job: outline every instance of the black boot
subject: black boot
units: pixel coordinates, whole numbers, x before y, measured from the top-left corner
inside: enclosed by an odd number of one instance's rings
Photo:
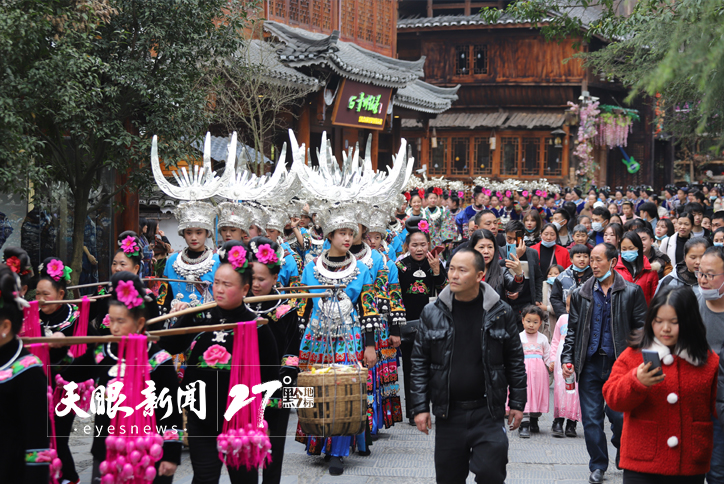
[[[551,430],[553,437],[560,438],[564,438],[565,436],[563,428],[563,424],[565,420],[564,418],[555,418],[553,422],[552,428]]]
[[[522,422],[519,429],[519,437],[522,438],[526,438],[524,439],[530,438],[530,422]]]
[[[540,429],[538,423],[538,418],[536,417],[531,417],[530,420],[530,432],[533,433],[540,433]]]
[[[337,476],[342,475],[344,471],[343,466],[343,461],[341,457],[335,457],[332,457],[330,461],[329,472],[330,475]]]
[[[573,438],[577,437],[576,426],[577,426],[577,422],[572,420],[568,420],[566,426],[565,432],[565,436]]]

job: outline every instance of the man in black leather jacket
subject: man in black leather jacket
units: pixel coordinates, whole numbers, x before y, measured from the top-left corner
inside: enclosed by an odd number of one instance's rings
[[[410,403],[418,430],[427,433],[431,426],[430,401],[436,418],[435,462],[437,483],[464,483],[470,470],[477,475],[477,482],[504,483],[506,475],[508,441],[502,421],[508,396],[510,411],[508,422],[512,431],[520,425],[527,398],[527,379],[522,348],[516,317],[509,305],[502,301],[495,290],[482,281],[486,265],[481,254],[471,248],[462,248],[454,255],[448,267],[449,286],[443,290],[437,300],[423,309],[412,355]]]
[[[590,484],[601,483],[608,466],[608,452],[604,430],[604,411],[611,424],[613,433],[612,442],[618,450],[623,422],[622,414],[604,406],[602,388],[609,376],[615,360],[628,346],[627,340],[633,330],[643,327],[647,308],[643,291],[640,286],[626,281],[614,269],[618,261],[618,253],[616,247],[608,243],[603,243],[596,246],[591,253],[590,266],[594,275],[578,289],[572,291],[567,333],[561,357],[563,376],[568,377],[572,372],[576,373],[584,434],[589,455]]]

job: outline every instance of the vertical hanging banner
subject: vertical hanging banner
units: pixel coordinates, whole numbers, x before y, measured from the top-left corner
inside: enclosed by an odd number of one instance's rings
[[[332,117],[332,124],[337,125],[378,130],[384,129],[385,120],[387,115],[392,89],[343,79],[335,104]]]

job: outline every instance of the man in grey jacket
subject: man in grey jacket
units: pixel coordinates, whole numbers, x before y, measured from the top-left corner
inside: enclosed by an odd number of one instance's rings
[[[611,423],[613,433],[612,442],[618,450],[624,415],[605,406],[602,389],[608,378],[615,361],[628,346],[628,339],[631,331],[643,327],[647,309],[642,287],[627,281],[614,270],[618,260],[618,251],[611,243],[603,243],[596,246],[591,253],[590,264],[593,276],[571,295],[569,322],[561,359],[563,376],[567,378],[575,372],[577,378],[585,440],[590,459],[589,464],[590,471],[589,482],[593,484],[602,483],[608,464],[608,451],[604,429],[604,412]]]

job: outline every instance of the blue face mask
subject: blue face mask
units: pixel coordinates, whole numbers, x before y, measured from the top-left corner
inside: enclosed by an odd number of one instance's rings
[[[668,237],[668,236],[664,235],[666,236],[655,236],[656,240],[660,241]]]
[[[571,267],[575,272],[579,272],[580,273],[585,271],[591,266],[589,265],[588,265],[582,269],[574,265],[571,265]]]
[[[605,280],[609,277],[610,277],[612,273],[612,269],[610,267],[606,274],[603,275],[603,276],[595,278],[600,282],[606,281]]]
[[[556,242],[554,241],[547,242],[542,240],[541,243],[544,246],[548,248],[554,247],[556,244]]]
[[[526,228],[525,230],[529,233],[533,233],[535,230],[535,228],[531,229]]]
[[[720,242],[714,242],[713,245],[716,246],[720,247],[724,246],[724,243]]]
[[[553,285],[555,280],[556,280],[556,277],[548,277],[547,281],[546,282],[551,285]]]
[[[638,249],[633,249],[635,250],[623,251],[621,253],[621,257],[626,261],[632,263],[638,258]]]

